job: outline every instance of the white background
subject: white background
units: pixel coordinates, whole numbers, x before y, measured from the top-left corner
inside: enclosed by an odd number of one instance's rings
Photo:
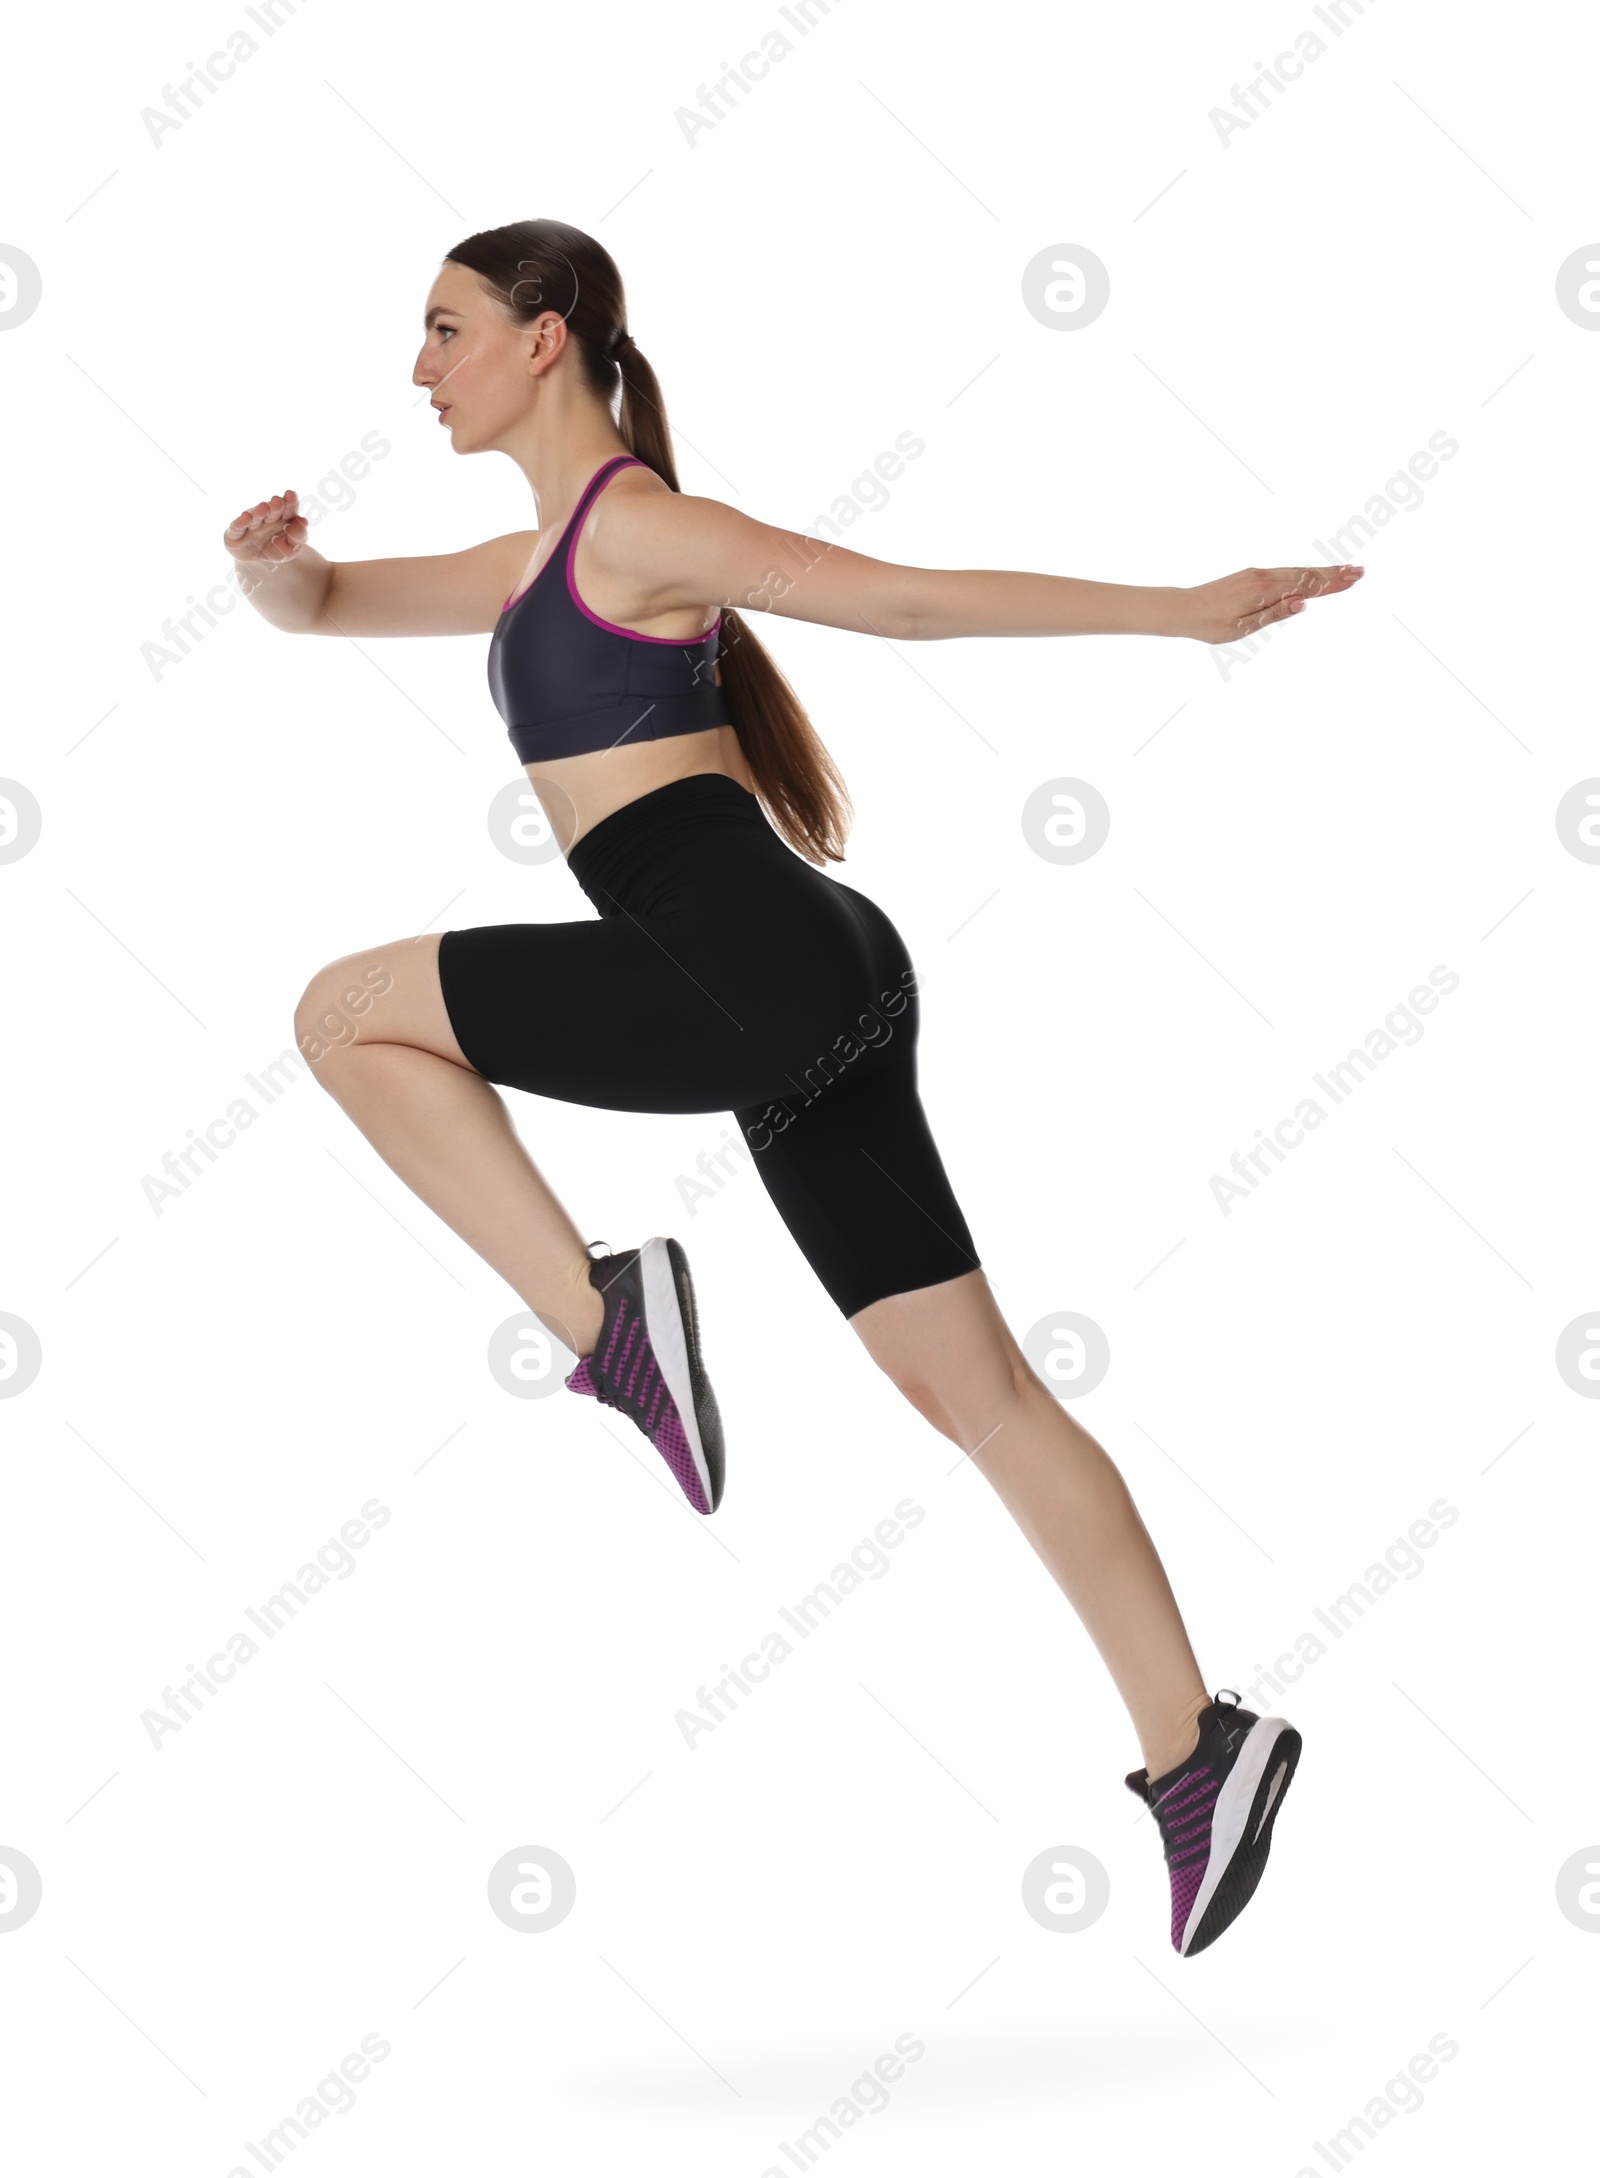
[[[41,267],[41,307],[0,339],[8,443],[6,776],[39,800],[41,841],[0,873],[9,1046],[3,1310],[33,1326],[44,1365],[3,1414],[3,1845],[41,1870],[40,1910],[0,1941],[0,2014],[19,2169],[226,2174],[370,2033],[391,2053],[289,2158],[312,2172],[689,2171],[758,2178],[904,2034],[924,2052],[818,2159],[848,2169],[1300,2170],[1437,2035],[1460,2051],[1358,2158],[1434,2173],[1550,2158],[1586,2110],[1595,1937],[1557,1909],[1557,1869],[1600,1839],[1590,1671],[1596,1411],[1555,1369],[1558,1334],[1600,1303],[1594,1248],[1595,868],[1561,845],[1555,805],[1599,767],[1592,672],[1595,334],[1557,308],[1557,267],[1594,239],[1592,25],[1577,11],[1370,7],[1337,39],[1306,5],[951,15],[845,0],[692,146],[674,112],[777,24],[777,6],[417,12],[312,0],[157,149],[140,113],[248,18],[238,4],[33,18],[12,35],[3,240]],[[516,768],[484,685],[485,640],[293,642],[241,607],[157,677],[143,648],[229,569],[218,538],[240,506],[316,482],[374,430],[391,448],[313,538],[333,558],[443,552],[535,521],[511,463],[457,460],[410,377],[437,262],[464,235],[535,214],[574,222],[612,250],[674,425],[684,487],[801,528],[909,430],[926,448],[849,540],[879,558],[1188,585],[1252,565],[1356,557],[1369,573],[1246,656],[1153,639],[886,644],[793,623],[758,623],[846,772],[858,814],[844,877],[888,908],[924,978],[923,1095],[994,1287],[1018,1333],[1067,1308],[1105,1329],[1112,1367],[1079,1411],[1121,1464],[1168,1564],[1210,1684],[1244,1688],[1441,1497],[1460,1518],[1282,1700],[1307,1749],[1261,1894],[1214,1951],[1174,1957],[1157,1838],[1121,1784],[1139,1753],[1095,1652],[984,1482],[876,1376],[745,1169],[690,1215],[676,1183],[728,1122],[605,1115],[512,1095],[524,1136],[586,1232],[618,1246],[672,1231],[690,1248],[731,1454],[724,1509],[698,1521],[633,1432],[586,1401],[508,1397],[485,1350],[519,1301],[407,1192],[307,1076],[157,1216],[141,1185],[292,1042],[292,1006],[321,962],[419,929],[590,913],[566,868],[505,860],[484,815]],[[888,1564],[691,1754],[674,1719],[906,1497],[926,1512]],[[1440,963],[1460,979],[1425,1027],[1225,1217],[1209,1183]],[[329,1587],[158,1752],[140,1718],[373,1497],[392,1517]],[[1091,781],[1113,812],[1106,847],[1074,868],[1030,851],[1021,805],[1053,778]],[[488,1910],[488,1869],[523,1845],[564,1856],[578,1901],[557,1929],[515,1933]],[[1111,1874],[1109,1909],[1078,1934],[1027,1917],[1021,1870],[1054,1846],[1092,1852]],[[1094,251],[1112,291],[1093,326],[1046,328],[1022,307],[1022,268],[1057,243]],[[1329,49],[1225,148],[1209,112],[1313,24]],[[1362,550],[1316,549],[1440,432],[1459,449]]]

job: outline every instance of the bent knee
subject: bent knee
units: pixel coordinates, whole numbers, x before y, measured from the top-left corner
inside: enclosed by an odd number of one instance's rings
[[[303,1057],[314,1067],[333,1052],[360,1041],[364,1022],[369,1024],[374,1002],[393,985],[392,972],[370,954],[355,954],[326,965],[310,979],[295,1009],[294,1026],[297,1045]]]

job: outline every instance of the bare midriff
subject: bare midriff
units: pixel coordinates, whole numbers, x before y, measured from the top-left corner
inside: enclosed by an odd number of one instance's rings
[[[632,747],[573,756],[524,766],[564,855],[591,828],[628,803],[678,779],[702,773],[724,773],[752,793],[756,787],[735,729],[728,725],[707,731],[678,735]]]

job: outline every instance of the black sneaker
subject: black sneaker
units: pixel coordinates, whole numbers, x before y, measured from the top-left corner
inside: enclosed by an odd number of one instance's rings
[[[723,1432],[716,1400],[702,1363],[693,1288],[685,1253],[678,1241],[656,1237],[634,1250],[591,1258],[589,1278],[603,1297],[604,1319],[596,1347],[565,1380],[567,1387],[619,1410],[635,1422],[665,1460],[694,1510],[709,1515],[721,1501],[724,1482]]]
[[[1225,1702],[1223,1689],[1198,1718],[1200,1738],[1193,1753],[1175,1769],[1152,1783],[1143,1769],[1130,1774],[1125,1784],[1149,1805],[1160,1832],[1171,1884],[1173,1948],[1185,1956],[1204,1950],[1231,1924],[1253,1895],[1267,1861],[1275,1818],[1299,1760],[1301,1734],[1280,1717],[1260,1717],[1240,1707],[1237,1694]]]

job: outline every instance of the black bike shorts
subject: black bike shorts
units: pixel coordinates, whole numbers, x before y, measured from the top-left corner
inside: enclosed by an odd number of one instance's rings
[[[724,773],[683,777],[627,803],[577,840],[567,860],[600,920],[496,925],[444,932],[438,955],[443,1000],[463,1055],[488,1081],[559,1100],[608,1109],[660,1113],[732,1112],[773,1204],[834,1302],[847,1318],[884,1296],[945,1282],[979,1268],[979,1259],[928,1126],[916,1084],[917,978],[900,934],[876,904],[794,854],[770,825],[756,797]]]

